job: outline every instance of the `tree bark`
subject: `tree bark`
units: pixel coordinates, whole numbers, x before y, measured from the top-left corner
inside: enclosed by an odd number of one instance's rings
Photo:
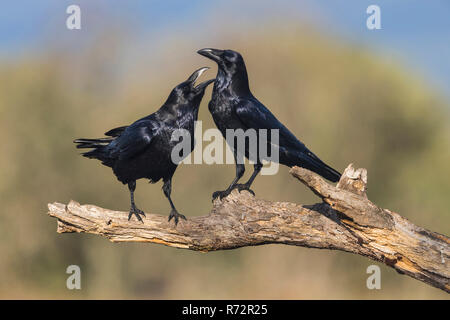
[[[210,251],[276,243],[323,249],[334,249],[358,254],[383,263],[404,274],[450,293],[450,239],[443,235],[418,227],[396,213],[380,208],[368,200],[366,193],[367,173],[365,169],[355,169],[349,164],[337,186],[330,185],[317,175],[305,169],[294,167],[289,172],[311,189],[317,195],[324,201],[313,205],[302,205],[285,202],[274,202],[257,199],[245,190],[241,193],[235,190],[226,198],[214,201],[212,210],[208,215],[181,220],[177,226],[167,220],[167,216],[148,214],[142,223],[133,219],[128,221],[128,213],[109,210],[91,205],[81,205],[73,200],[67,205],[59,203],[49,204],[49,215],[57,219],[57,233],[80,232],[102,235],[114,242],[128,241],[157,243],[173,247],[206,252]]]

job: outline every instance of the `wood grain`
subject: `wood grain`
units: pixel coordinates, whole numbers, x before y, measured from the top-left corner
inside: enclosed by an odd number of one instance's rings
[[[215,200],[212,210],[208,215],[181,220],[177,226],[167,221],[167,215],[147,214],[143,224],[135,220],[127,221],[128,213],[110,210],[91,205],[81,205],[73,200],[67,205],[59,203],[49,204],[49,215],[57,219],[57,233],[80,232],[102,235],[115,243],[127,241],[156,243],[173,247],[205,252],[276,243],[314,248],[339,250],[361,255],[385,264],[404,274],[450,293],[450,239],[446,236],[418,227],[398,214],[389,210],[380,208],[368,200],[366,193],[367,185],[367,173],[365,169],[355,169],[349,164],[337,186],[330,185],[319,176],[305,169],[294,167],[289,172],[322,198],[323,202],[312,205],[303,205],[285,202],[275,202],[258,199],[246,191],[240,193],[236,190],[222,200]]]

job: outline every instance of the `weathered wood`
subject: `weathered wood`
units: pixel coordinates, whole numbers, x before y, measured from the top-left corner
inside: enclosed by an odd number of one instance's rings
[[[351,164],[345,171],[337,186],[330,185],[317,175],[305,169],[294,167],[290,173],[307,186],[325,202],[309,206],[285,202],[274,202],[257,199],[247,192],[234,191],[226,199],[214,201],[212,210],[208,215],[181,220],[177,226],[167,221],[167,216],[147,214],[143,224],[135,220],[127,221],[128,213],[109,210],[91,205],[81,205],[73,200],[67,205],[57,203],[49,204],[49,215],[57,219],[57,233],[82,232],[102,235],[115,242],[131,241],[156,243],[174,247],[204,252],[275,243],[325,249],[334,249],[358,254],[383,263],[402,273],[450,293],[450,238],[416,226],[396,213],[378,207],[366,198],[367,173],[365,169],[355,170]]]

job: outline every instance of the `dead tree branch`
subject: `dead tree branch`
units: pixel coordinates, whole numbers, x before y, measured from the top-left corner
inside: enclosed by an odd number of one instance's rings
[[[115,242],[131,241],[156,243],[174,247],[204,252],[275,243],[325,249],[334,249],[358,254],[383,263],[402,273],[450,293],[450,239],[443,235],[418,227],[396,213],[380,208],[368,200],[366,193],[367,173],[365,169],[356,170],[350,165],[346,170],[336,187],[329,184],[317,175],[305,169],[295,167],[289,172],[322,198],[323,202],[308,206],[285,202],[274,202],[258,199],[245,191],[241,193],[235,191],[225,199],[215,201],[212,210],[208,215],[181,220],[177,226],[167,221],[167,216],[148,214],[143,224],[135,220],[127,221],[128,213],[109,210],[91,205],[81,205],[73,200],[67,205],[59,203],[49,204],[49,215],[57,219],[57,233],[80,232],[102,235]]]

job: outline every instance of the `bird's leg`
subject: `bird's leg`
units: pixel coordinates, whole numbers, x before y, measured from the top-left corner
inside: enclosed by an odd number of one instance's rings
[[[246,183],[242,184],[237,184],[233,187],[239,190],[240,193],[242,190],[246,190],[252,194],[253,195],[255,195],[254,191],[250,189],[250,187],[254,180],[261,170],[262,168],[262,164],[258,162],[254,166],[254,171],[249,179]]]
[[[129,213],[128,220],[130,220],[133,214],[136,216],[139,221],[143,222],[143,221],[140,215],[146,216],[145,215],[145,213],[141,210],[136,207],[134,200],[134,193],[136,186],[136,181],[133,181],[128,183],[128,187],[130,192],[131,204],[131,205]]]
[[[171,178],[167,180],[164,180],[163,188],[162,188],[165,195],[168,199],[171,207],[171,211],[168,219],[169,223],[173,217],[176,225],[178,224],[179,218],[186,220],[186,217],[178,212],[175,207],[171,199]]]
[[[212,194],[213,202],[218,196],[221,200],[222,199],[230,194],[231,192],[235,187],[238,181],[243,175],[245,171],[245,166],[244,164],[240,164],[236,162],[236,175],[234,179],[230,185],[226,190],[222,191],[217,191]]]

